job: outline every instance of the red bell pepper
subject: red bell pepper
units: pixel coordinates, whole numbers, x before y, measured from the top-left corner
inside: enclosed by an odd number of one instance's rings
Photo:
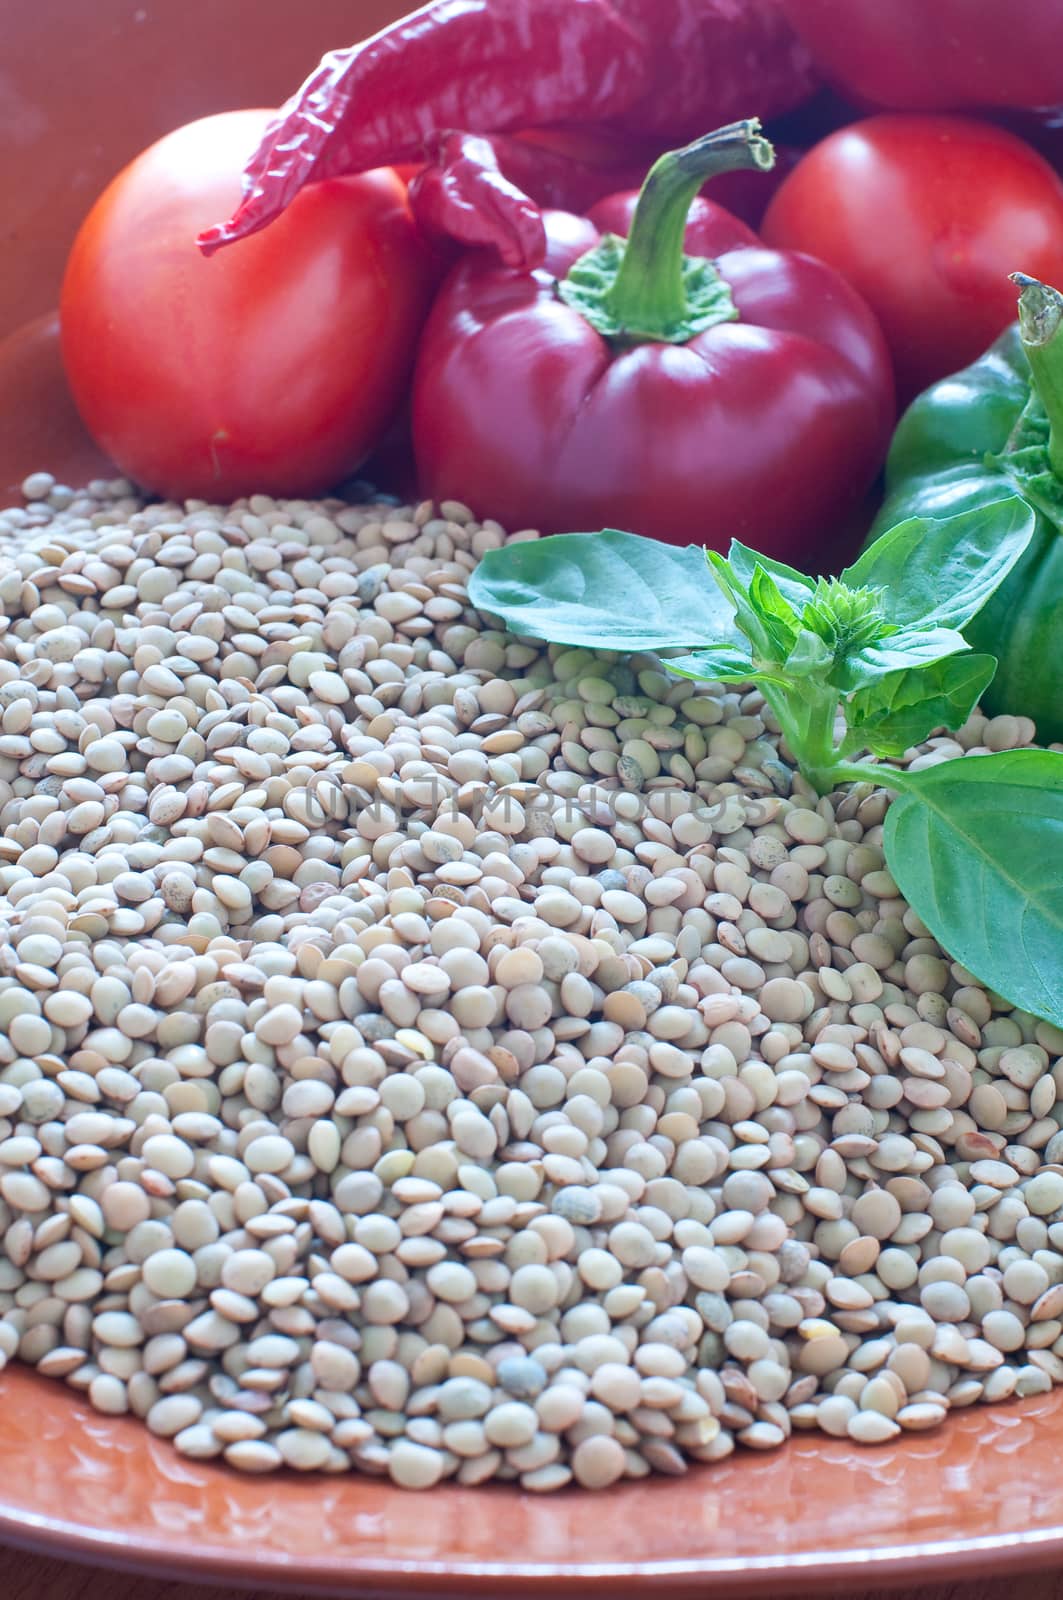
[[[827,77],[858,103],[892,109],[944,110],[982,107],[1043,108],[1063,105],[1063,7],[1058,0],[1021,0],[1012,6],[1001,0],[782,0],[783,10]]]
[[[616,196],[593,208],[587,218],[548,212],[546,265],[532,275],[509,269],[483,253],[467,255],[444,282],[423,336],[414,380],[413,429],[419,479],[427,496],[459,499],[515,528],[537,528],[546,533],[613,526],[681,544],[695,540],[722,547],[734,536],[783,559],[808,553],[865,493],[882,462],[894,415],[890,360],[877,322],[860,297],[833,270],[807,256],[766,250],[747,226],[696,192],[715,171],[770,165],[773,152],[754,121],[733,125],[660,159],[639,195]]]
[[[522,151],[491,148],[484,135],[506,135],[573,122],[662,145],[736,116],[754,94],[767,115],[783,113],[805,100],[815,86],[807,52],[786,24],[778,0],[435,0],[350,49],[331,52],[278,114],[244,173],[243,196],[234,216],[199,235],[200,248],[210,253],[269,224],[307,183],[381,166],[428,160],[434,167],[411,190],[411,206],[430,226],[465,243],[493,245],[509,264],[530,268],[541,263],[546,240],[538,208],[525,190],[527,167]]]

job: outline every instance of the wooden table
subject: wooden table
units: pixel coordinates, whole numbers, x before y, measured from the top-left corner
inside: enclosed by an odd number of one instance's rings
[[[0,1547],[0,1597],[4,1600],[232,1600],[232,1591],[115,1574],[64,1562],[41,1558]],[[895,1600],[1011,1600],[1020,1587],[1023,1600],[1063,1600],[1063,1572],[1057,1572],[952,1585],[888,1591],[864,1590],[847,1594],[843,1600],[887,1600],[887,1593]],[[286,1600],[272,1591],[257,1590],[247,1595],[247,1600]]]

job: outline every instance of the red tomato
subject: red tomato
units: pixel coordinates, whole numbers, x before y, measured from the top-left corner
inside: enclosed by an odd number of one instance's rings
[[[1043,159],[1015,135],[975,119],[943,115],[889,114],[874,116],[833,133],[813,148],[787,177],[771,201],[760,232],[771,246],[813,253],[843,273],[877,313],[890,346],[902,400],[975,359],[1016,316],[1016,292],[1007,275],[1018,269],[1051,283],[1063,284],[1063,183]]]
[[[208,260],[196,247],[196,233],[234,208],[242,171],[272,112],[249,110],[219,114],[182,127],[150,147],[117,176],[91,210],[74,243],[64,279],[60,307],[62,352],[71,389],[89,431],[121,470],[141,485],[166,495],[226,500],[255,490],[294,497],[324,492],[354,471],[383,435],[401,399],[433,287],[434,270],[407,208],[405,185],[389,168],[309,185],[269,229]]]

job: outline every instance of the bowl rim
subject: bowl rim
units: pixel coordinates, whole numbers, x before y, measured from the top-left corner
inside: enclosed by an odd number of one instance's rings
[[[1063,1560],[1063,1525],[1007,1536],[939,1540],[837,1551],[810,1548],[807,1552],[633,1563],[420,1561],[345,1558],[340,1572],[335,1558],[244,1555],[218,1545],[180,1547],[141,1533],[112,1534],[58,1517],[29,1514],[0,1505],[0,1545],[104,1569],[179,1581],[226,1584],[238,1589],[258,1588],[266,1582],[273,1591],[319,1596],[394,1596],[444,1594],[457,1588],[485,1600],[503,1580],[509,1592],[529,1596],[547,1582],[559,1596],[576,1596],[587,1582],[609,1582],[613,1593],[631,1597],[644,1594],[648,1582],[670,1593],[693,1593],[708,1581],[719,1593],[778,1594],[777,1581],[784,1576],[791,1594],[809,1587],[834,1592],[854,1582],[867,1583],[872,1568],[875,1588],[960,1581],[971,1576],[1029,1573],[1060,1565]],[[273,1474],[268,1482],[282,1483],[293,1475]],[[501,1485],[492,1494],[513,1493]]]

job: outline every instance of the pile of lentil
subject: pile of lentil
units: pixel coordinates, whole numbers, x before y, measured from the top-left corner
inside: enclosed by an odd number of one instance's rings
[[[245,1469],[359,1470],[414,1488],[506,1478],[535,1491],[672,1473],[811,1428],[869,1443],[939,1425],[952,1408],[1039,1392],[1063,1380],[1063,1034],[1001,1002],[943,954],[897,893],[880,851],[887,792],[866,786],[818,800],[792,771],[760,696],[672,680],[653,657],[618,659],[509,639],[469,608],[465,585],[478,557],[507,536],[461,507],[342,501],[144,504],[122,481],[69,490],[38,473],[0,524],[0,1366],[16,1357],[74,1386],[104,1413],[133,1413],[185,1455]],[[930,740],[919,764],[1032,741],[1028,719],[974,715],[956,739]]]

